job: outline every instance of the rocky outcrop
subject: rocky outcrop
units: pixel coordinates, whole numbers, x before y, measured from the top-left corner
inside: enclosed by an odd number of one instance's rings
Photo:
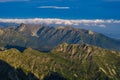
[[[3,35],[4,32],[1,28],[0,31],[0,35]]]

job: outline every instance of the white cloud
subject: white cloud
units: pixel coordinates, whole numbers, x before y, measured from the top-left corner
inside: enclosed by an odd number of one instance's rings
[[[29,0],[0,0],[0,2],[16,2],[27,1],[31,1]]]
[[[70,7],[66,7],[58,6],[40,6],[37,8],[41,8],[52,9],[70,9]]]
[[[112,20],[114,19],[106,20],[99,19],[93,20],[73,20],[61,19],[53,18],[49,18],[43,19],[45,18],[40,18],[26,19],[4,19],[0,18],[0,22],[11,23],[20,23],[18,24],[22,23],[35,24],[39,24],[54,25],[62,25],[77,26],[81,26],[79,25],[88,26],[96,26],[94,27],[98,26],[97,27],[105,28],[107,24],[108,25],[115,24],[120,24],[120,20]]]

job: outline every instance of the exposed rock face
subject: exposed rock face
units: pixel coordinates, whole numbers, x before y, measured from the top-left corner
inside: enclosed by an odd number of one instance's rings
[[[94,32],[90,30],[89,29],[88,34],[93,35],[94,33]]]
[[[75,44],[73,45],[73,44],[67,44],[67,43],[64,43],[58,46],[52,50],[52,52],[57,52],[57,53],[66,53],[69,54],[69,56],[71,59],[78,59],[76,58],[77,55],[80,60],[81,56],[83,56],[84,57],[84,59],[87,59],[90,58],[93,54],[91,52],[94,52],[92,50],[93,50],[92,47],[90,47],[90,45],[86,44],[81,45],[81,44],[76,44],[76,45]],[[83,51],[83,50],[85,50]],[[84,52],[82,53],[82,52]],[[83,54],[83,53],[85,53]],[[99,49],[99,48],[98,48]],[[65,57],[65,56],[64,56]],[[68,57],[68,56],[67,56]]]
[[[18,27],[16,30],[21,33],[26,34],[30,36],[40,37],[37,35],[38,30],[40,29],[41,25],[35,25],[37,26],[30,24],[27,25],[23,23],[19,26]]]
[[[66,27],[64,26],[61,26],[57,27],[57,29],[64,29]]]
[[[0,51],[4,51],[6,49],[4,47],[0,47]]]
[[[25,31],[26,27],[26,25],[22,23],[20,26],[22,27],[19,27],[18,31],[22,32]]]
[[[0,31],[0,35],[3,35],[4,32],[1,28]]]

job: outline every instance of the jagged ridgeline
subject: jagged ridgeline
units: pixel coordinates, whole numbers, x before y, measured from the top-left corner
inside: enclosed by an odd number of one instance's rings
[[[88,30],[81,29],[70,27],[65,26],[67,27],[62,26],[58,27],[52,27],[40,25],[26,24],[22,24],[16,27],[9,26],[9,27],[0,28],[0,46],[3,47],[8,48],[6,49],[12,48],[16,48],[20,50],[24,50],[25,48],[29,47],[42,51],[49,51],[55,47],[56,46],[64,42],[66,42],[70,44],[82,44],[86,43],[92,45],[98,46],[103,48],[116,50],[120,50],[120,41],[110,38],[98,33]]]
[[[26,49],[22,52],[21,52],[16,49],[11,49],[3,51],[0,52],[0,64],[2,65],[0,69],[0,78],[2,80],[17,80],[15,79],[22,80],[119,80],[120,78],[120,53],[116,51],[109,50],[103,49],[99,47],[91,46],[87,44],[70,44],[64,43],[54,48],[54,49],[47,53],[40,52],[31,48]],[[1,75],[3,75],[5,76],[1,76]]]

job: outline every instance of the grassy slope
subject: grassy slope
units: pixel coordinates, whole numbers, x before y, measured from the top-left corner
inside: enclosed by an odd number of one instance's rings
[[[27,49],[23,52],[22,53],[15,49],[6,50],[1,52],[0,53],[0,59],[7,62],[8,63],[12,66],[16,68],[16,69],[18,68],[22,69],[27,75],[30,72],[40,79],[42,79],[48,74],[52,72],[56,72],[60,74],[64,77],[69,80],[101,80],[105,79],[114,80],[119,80],[120,78],[120,64],[120,57],[118,52],[105,50],[100,48],[87,45],[74,45],[62,44],[54,49],[52,52],[48,53],[44,53],[34,50],[30,48]],[[63,48],[64,50],[61,49]],[[63,51],[60,51],[61,50]]]

